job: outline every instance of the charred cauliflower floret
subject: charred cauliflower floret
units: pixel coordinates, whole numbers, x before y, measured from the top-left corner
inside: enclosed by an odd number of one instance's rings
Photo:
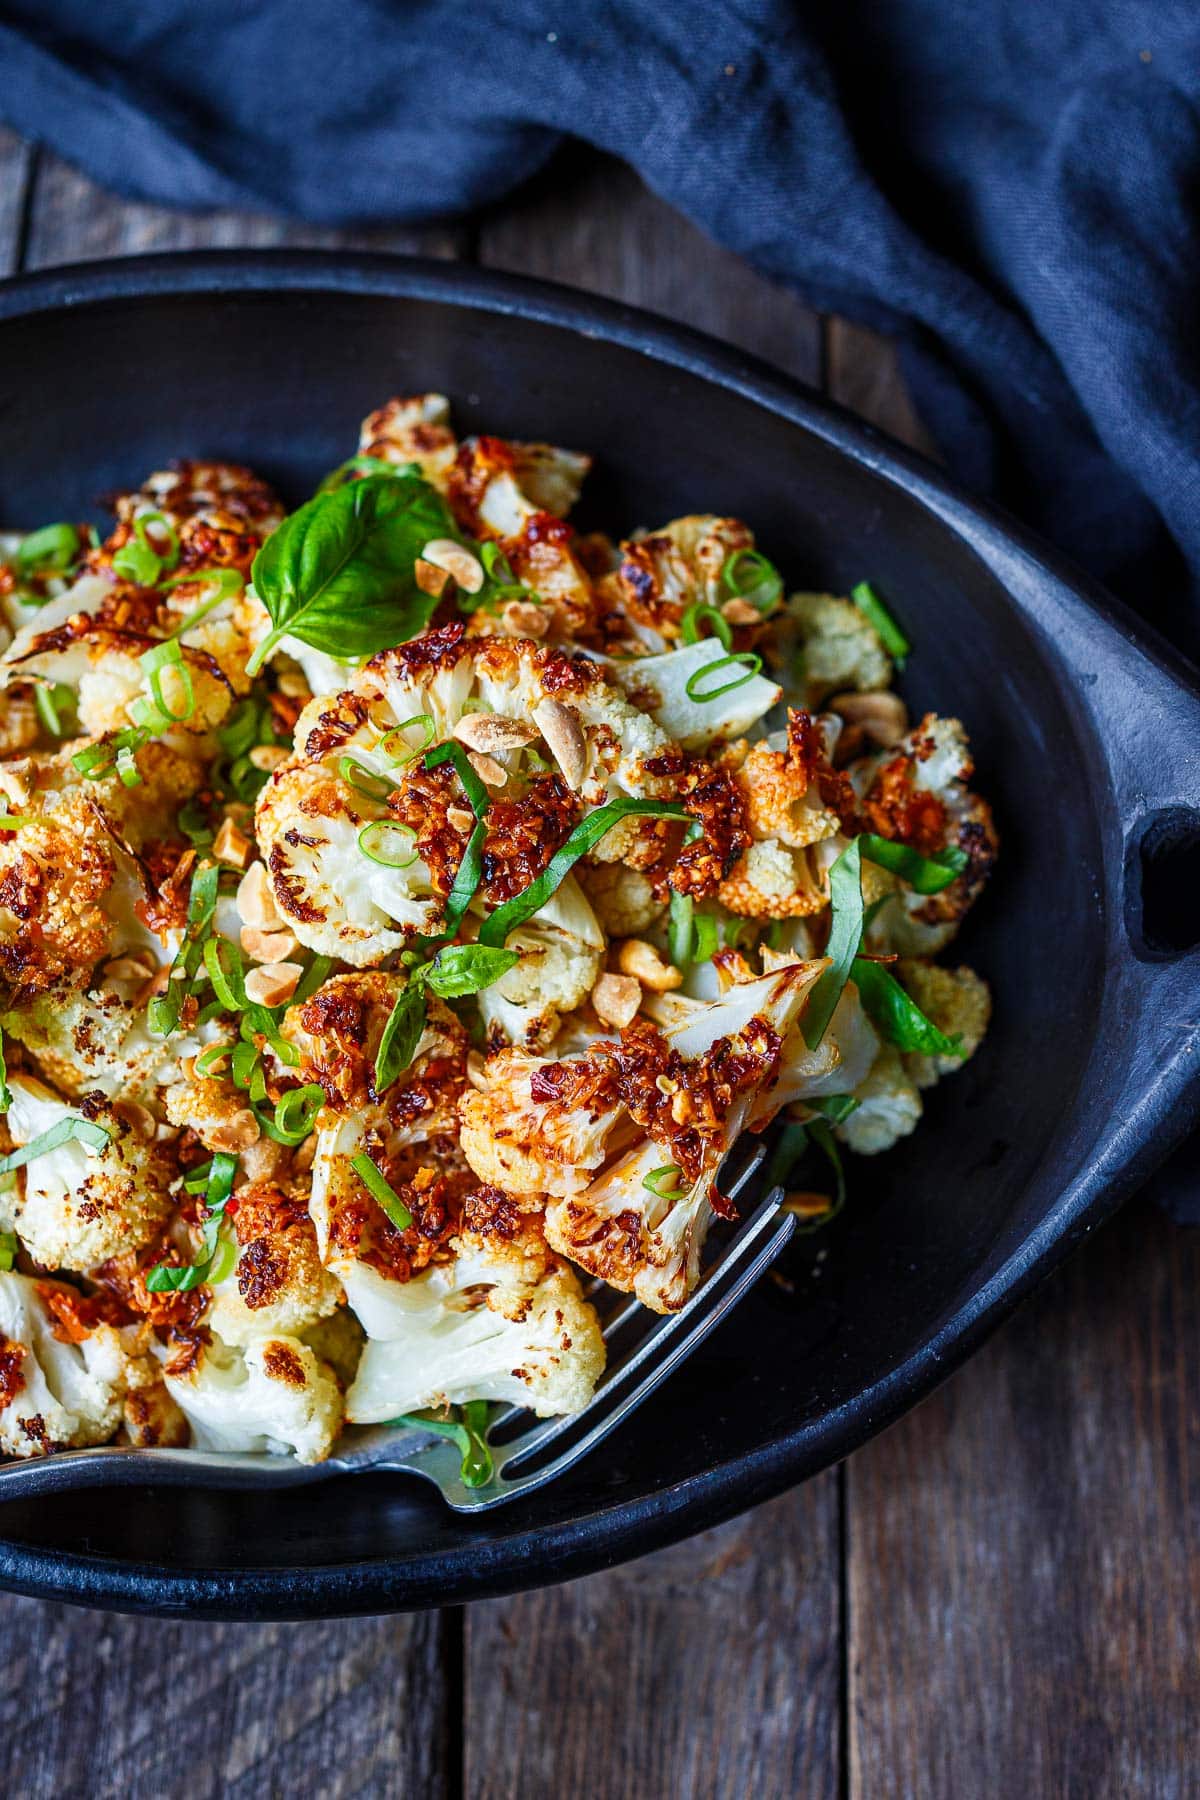
[[[268,1179],[238,1187],[230,1208],[237,1260],[229,1274],[212,1286],[212,1300],[204,1322],[228,1344],[243,1345],[266,1334],[298,1336],[337,1309],[343,1298],[341,1285],[322,1265],[308,1208],[309,1182],[297,1179],[284,1184]]]
[[[177,1079],[181,1044],[178,1039],[167,1043],[148,1032],[145,1002],[154,976],[150,965],[135,957],[115,958],[99,970],[96,984],[86,990],[52,989],[4,1015],[0,1021],[7,1035],[25,1045],[44,1078],[61,1092],[74,1098],[91,1091],[142,1103],[151,1101],[161,1083]],[[181,1049],[195,1049],[188,1041]]]
[[[481,759],[490,785],[480,902],[497,902],[522,889],[538,875],[586,809],[623,794],[669,793],[669,781],[645,774],[643,762],[668,746],[652,722],[609,687],[596,667],[524,641],[468,638],[454,625],[376,656],[343,694],[311,702],[297,722],[295,755],[277,769],[259,797],[255,828],[280,912],[303,945],[363,967],[377,963],[417,933],[435,934],[476,822],[451,763],[428,769],[421,754],[425,744],[456,740]],[[641,821],[626,821],[609,834],[600,851],[614,858],[645,834]]]
[[[629,657],[611,664],[612,678],[636,706],[648,713],[669,737],[686,749],[700,750],[736,740],[760,722],[782,696],[781,686],[757,673],[752,666],[732,661],[718,639],[703,637],[699,642],[659,654]]]
[[[736,763],[734,778],[745,799],[751,843],[717,892],[721,903],[737,916],[764,919],[801,918],[823,911],[829,903],[828,870],[847,844],[841,833],[853,811],[854,797],[847,780],[829,766],[823,728],[804,712],[791,711],[787,730],[774,733],[748,749],[734,746],[729,760]]]
[[[940,1077],[953,1072],[974,1054],[985,1036],[991,1017],[991,996],[987,985],[969,966],[947,969],[928,962],[905,960],[897,964],[896,976],[926,1016],[948,1037],[960,1037],[963,1055],[932,1056],[912,1054],[905,1057],[905,1066],[919,1088],[933,1086]]]
[[[692,515],[673,520],[660,529],[621,543],[619,568],[600,583],[608,603],[628,621],[636,638],[651,652],[660,652],[678,639],[684,611],[696,601],[719,607],[731,593],[722,583],[722,575],[731,557],[754,547],[753,533],[739,520],[706,515]]]
[[[787,966],[771,976],[736,986],[722,1000],[697,1008],[683,1024],[662,1034],[643,1023],[578,1055],[551,1063],[508,1051],[488,1060],[481,1087],[465,1095],[461,1104],[463,1149],[477,1176],[513,1194],[549,1194],[545,1232],[553,1249],[659,1312],[678,1309],[698,1280],[701,1250],[711,1216],[725,1207],[714,1181],[729,1146],[751,1118],[765,1125],[774,1112],[783,1049],[822,964]],[[813,1073],[829,1071],[831,1052],[813,1062]]]
[[[508,936],[507,948],[520,956],[518,964],[477,996],[484,1027],[490,1042],[498,1034],[505,1041],[539,1049],[551,1043],[563,1017],[584,1004],[601,971],[606,939],[578,883],[568,875],[547,903]]]
[[[963,875],[939,893],[924,897],[898,882],[899,898],[878,911],[867,941],[872,950],[919,956],[934,954],[953,938],[962,919],[983,889],[997,853],[998,840],[989,804],[967,787],[974,768],[961,722],[927,714],[895,749],[850,765],[847,771],[858,797],[865,829],[909,845],[927,856],[951,846],[963,850],[969,860]]]
[[[604,1343],[594,1311],[584,1300],[576,1274],[547,1248],[538,1220],[523,1214],[505,1218],[504,1196],[483,1194],[476,1209],[487,1215],[481,1230],[464,1229],[455,1240],[453,1260],[439,1263],[409,1283],[392,1285],[385,1308],[375,1309],[357,1375],[347,1397],[347,1419],[358,1424],[376,1422],[423,1408],[483,1399],[528,1406],[542,1417],[577,1412],[588,1404],[605,1363]]]
[[[23,1147],[72,1117],[83,1117],[107,1135],[101,1148],[72,1136],[37,1155],[17,1171],[17,1185],[0,1196],[0,1223],[15,1233],[37,1263],[46,1268],[86,1272],[122,1251],[146,1245],[162,1228],[172,1208],[169,1185],[175,1173],[166,1150],[155,1141],[152,1119],[141,1109],[111,1103],[99,1095],[86,1096],[76,1108],[27,1075],[14,1075],[10,1082],[12,1103],[4,1118],[12,1144]]]
[[[398,465],[416,463],[426,480],[444,492],[458,451],[458,443],[450,422],[450,403],[444,395],[430,393],[416,396],[392,398],[363,421],[359,436],[359,453],[379,460]]]
[[[343,1398],[334,1371],[317,1357],[313,1350],[294,1336],[279,1334],[257,1337],[242,1347],[233,1347],[214,1335],[187,1369],[173,1373],[169,1363],[164,1373],[167,1390],[188,1421],[194,1447],[233,1453],[291,1454],[303,1465],[325,1460],[343,1424]]]
[[[858,1155],[873,1155],[889,1149],[902,1138],[911,1134],[921,1118],[922,1103],[915,1083],[905,1068],[904,1060],[892,1046],[886,1045],[880,1051],[868,1074],[853,1090],[858,1106],[836,1129],[841,1140]]]
[[[862,693],[889,687],[893,673],[892,662],[875,628],[852,601],[820,593],[796,593],[787,601],[787,621],[797,632],[802,653],[804,700],[809,707],[819,705],[831,694],[848,688]]]
[[[60,1293],[72,1307],[79,1296],[55,1283],[33,1280],[13,1272],[0,1272],[0,1453],[22,1458],[103,1443],[120,1424],[126,1380],[126,1360],[117,1331],[105,1323],[70,1332],[65,1331],[53,1304]]]

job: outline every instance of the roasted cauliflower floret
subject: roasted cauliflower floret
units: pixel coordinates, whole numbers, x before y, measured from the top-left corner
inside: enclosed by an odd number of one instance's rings
[[[0,1272],[0,1452],[21,1458],[105,1442],[120,1424],[127,1362],[116,1329],[103,1324],[67,1335],[50,1303],[59,1292],[72,1302],[79,1297],[53,1283],[33,1280],[13,1272]]]
[[[479,1088],[466,1094],[461,1105],[463,1151],[477,1176],[515,1195],[549,1194],[545,1229],[552,1248],[660,1312],[680,1307],[699,1277],[700,1255],[709,1220],[724,1204],[714,1184],[723,1156],[752,1115],[765,1124],[772,1115],[783,1047],[822,965],[817,961],[736,986],[720,1001],[698,1006],[682,1024],[662,1034],[643,1023],[578,1055],[550,1062],[507,1050],[487,1061]],[[833,1053],[827,1051],[812,1062],[813,1077],[828,1073]]]
[[[865,1079],[852,1090],[859,1105],[836,1129],[838,1137],[858,1155],[872,1155],[887,1150],[914,1130],[922,1114],[922,1103],[917,1088],[898,1052],[891,1045],[884,1045]]]
[[[627,658],[612,664],[613,679],[638,708],[649,714],[668,737],[687,749],[699,750],[733,741],[754,727],[782,697],[782,687],[743,664],[732,662],[718,639],[708,638],[661,654]]]
[[[215,1335],[187,1370],[173,1374],[169,1363],[163,1375],[169,1393],[187,1419],[194,1447],[231,1453],[293,1454],[304,1465],[325,1460],[343,1424],[343,1399],[334,1371],[318,1359],[313,1350],[294,1336],[280,1334],[255,1338],[243,1347],[230,1346]]]
[[[625,794],[670,792],[668,778],[647,776],[642,763],[668,745],[653,723],[608,686],[596,668],[524,641],[468,638],[454,625],[376,656],[341,695],[312,701],[297,722],[295,756],[276,770],[259,798],[255,828],[279,910],[304,945],[361,966],[376,964],[416,933],[435,934],[476,821],[451,764],[428,769],[420,754],[429,719],[435,744],[455,737],[488,758],[489,796],[480,904],[505,898],[538,875],[586,808]],[[642,821],[625,821],[607,836],[601,852],[613,858],[648,834]],[[532,748],[555,773],[531,772],[527,754]],[[377,857],[363,852],[360,835],[372,825]],[[348,758],[359,766],[353,783],[344,778]]]
[[[308,1210],[309,1182],[297,1179],[284,1185],[268,1178],[238,1188],[231,1206],[233,1235],[237,1248],[235,1267],[212,1287],[212,1301],[204,1322],[228,1344],[243,1345],[265,1335],[300,1336],[339,1306],[344,1296],[340,1283],[321,1265],[315,1232]]]
[[[575,1272],[549,1251],[536,1219],[518,1215],[498,1233],[493,1220],[504,1211],[504,1196],[480,1196],[490,1229],[463,1231],[456,1241],[453,1261],[439,1263],[409,1283],[391,1284],[386,1309],[376,1308],[356,1378],[347,1397],[347,1419],[360,1423],[378,1422],[423,1408],[479,1400],[502,1401],[531,1407],[540,1417],[577,1412],[587,1405],[605,1363],[604,1345],[594,1310],[584,1301]]]
[[[5,1034],[25,1045],[45,1079],[61,1092],[74,1098],[91,1091],[144,1103],[152,1099],[160,1083],[177,1077],[181,1047],[178,1038],[168,1043],[151,1035],[147,1028],[146,998],[152,977],[148,965],[130,957],[114,960],[100,969],[97,984],[85,991],[52,988],[0,1018]]]
[[[430,393],[411,397],[393,397],[364,420],[359,433],[359,453],[390,463],[401,465],[415,462],[426,480],[444,492],[458,451],[457,439],[450,425],[450,404],[444,395]]]
[[[520,962],[499,980],[477,995],[482,1020],[490,1041],[498,1034],[506,1041],[540,1049],[552,1041],[562,1017],[583,1004],[601,971],[606,940],[578,883],[569,875],[543,907],[509,935],[506,948],[519,954]]]
[[[247,1150],[260,1140],[260,1128],[245,1092],[234,1085],[227,1073],[217,1072],[204,1076],[186,1072],[181,1067],[179,1077],[167,1087],[162,1097],[167,1122],[180,1129],[190,1128],[207,1150],[236,1154]]]
[[[70,1117],[84,1117],[108,1134],[105,1145],[97,1150],[74,1136],[35,1157],[17,1172],[17,1186],[0,1196],[0,1224],[16,1233],[34,1260],[45,1268],[87,1272],[124,1250],[141,1248],[161,1230],[172,1208],[169,1186],[175,1173],[167,1151],[154,1140],[152,1119],[141,1109],[108,1102],[100,1094],[89,1095],[75,1108],[33,1078],[18,1073],[9,1081],[13,1101],[4,1119],[13,1144],[24,1146]]]
[[[976,1052],[990,1024],[991,998],[987,983],[966,965],[951,970],[926,962],[906,960],[896,965],[896,975],[923,1013],[948,1037],[960,1036],[963,1055],[931,1056],[912,1054],[905,1057],[905,1066],[919,1088],[933,1086],[939,1078],[961,1067]]]
[[[665,910],[665,903],[659,899],[649,879],[641,872],[618,863],[581,864],[579,879],[598,923],[609,938],[641,936],[661,918]]]
[[[871,950],[920,956],[932,954],[948,943],[984,886],[998,851],[998,839],[989,805],[966,786],[974,768],[962,723],[928,713],[896,748],[849,765],[847,772],[858,795],[865,829],[909,845],[926,856],[953,846],[965,852],[969,862],[962,876],[933,896],[922,896],[899,883],[899,899],[879,910],[867,939]]]
[[[731,556],[754,547],[754,535],[742,521],[708,515],[691,515],[671,521],[661,529],[621,543],[619,568],[601,582],[601,590],[612,606],[628,620],[637,637],[654,653],[665,649],[678,638],[683,612],[698,600],[716,606],[729,597],[720,577]]]
[[[865,692],[889,687],[893,674],[892,662],[875,628],[852,601],[820,593],[796,593],[787,602],[788,619],[798,631],[803,658],[804,701],[809,707],[819,705],[832,693],[848,689]]]

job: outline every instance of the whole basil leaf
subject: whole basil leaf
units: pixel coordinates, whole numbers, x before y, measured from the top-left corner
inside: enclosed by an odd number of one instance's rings
[[[419,476],[374,475],[321,494],[285,519],[257,553],[252,570],[253,585],[271,617],[273,628],[251,657],[246,671],[254,675],[281,638],[290,634],[319,651],[345,659],[366,656],[411,638],[427,625],[438,601],[417,587],[414,568],[424,546],[436,537],[459,537],[455,523],[441,495]]]
[[[460,998],[480,991],[502,978],[519,960],[518,952],[477,944],[448,947],[440,951],[434,961],[420,972],[425,984],[435,993],[444,998]]]
[[[948,1037],[923,1012],[900,984],[883,965],[858,957],[853,962],[852,976],[865,1010],[887,1039],[903,1051],[934,1055],[965,1055],[960,1036]]]
[[[375,1064],[374,1085],[376,1094],[381,1095],[411,1063],[425,1027],[427,1008],[422,983],[410,978],[409,983],[398,997],[382,1033]]]

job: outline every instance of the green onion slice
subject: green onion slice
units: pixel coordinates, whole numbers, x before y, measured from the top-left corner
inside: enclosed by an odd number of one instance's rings
[[[924,895],[936,894],[946,888],[965,871],[969,863],[969,855],[956,845],[939,851],[927,858],[908,845],[867,833],[860,837],[862,853],[868,860],[899,875],[911,885],[915,892]]]
[[[593,811],[575,827],[542,873],[527,888],[496,908],[484,922],[479,934],[480,944],[503,945],[508,934],[544,906],[577,861],[593,849],[616,824],[631,816],[660,817],[688,821],[691,816],[677,803],[622,796]]]
[[[163,571],[174,569],[179,557],[179,539],[174,527],[161,512],[148,512],[138,516],[133,522],[134,537],[114,554],[113,566],[117,573],[141,586],[155,586]],[[157,540],[152,540],[149,529],[156,526]]]
[[[410,868],[418,862],[419,856],[416,846],[416,833],[412,827],[390,820],[376,820],[360,828],[357,840],[360,851],[370,860],[381,866],[400,870]]]
[[[19,1245],[15,1232],[0,1232],[0,1270],[7,1272],[12,1270]]]
[[[195,711],[195,698],[191,672],[186,663],[181,645],[173,636],[139,656],[139,663],[148,680],[152,699],[152,708],[162,720],[161,729],[187,721]],[[163,678],[167,669],[173,670],[182,691],[182,699],[178,708],[172,707],[164,693]],[[155,722],[151,717],[135,716],[135,707],[148,714],[151,710],[138,701],[129,709],[137,724],[153,729]]]
[[[757,550],[743,549],[732,553],[723,566],[720,579],[723,588],[729,596],[746,600],[765,615],[777,605],[783,593],[783,581],[778,569]]]
[[[99,1125],[76,1115],[70,1115],[60,1120],[29,1142],[0,1157],[0,1175],[17,1169],[72,1140],[78,1140],[92,1150],[102,1150],[110,1141],[110,1133]]]
[[[864,1008],[886,1038],[903,1051],[929,1055],[962,1057],[966,1055],[960,1035],[947,1036],[927,1016],[884,965],[859,957],[853,962],[853,978]]]
[[[753,652],[737,652],[709,661],[689,676],[685,684],[685,691],[689,699],[702,703],[720,698],[740,687],[760,673],[763,659]],[[738,667],[742,672],[715,688],[709,685],[713,676],[729,667]]]
[[[681,1184],[681,1172],[678,1166],[672,1163],[654,1169],[643,1179],[642,1187],[657,1197],[664,1199],[677,1199],[686,1191]]]
[[[848,979],[861,941],[863,928],[863,903],[861,885],[861,839],[855,838],[833,864],[830,873],[831,925],[826,954],[832,960],[812,987],[802,1021],[803,1036],[809,1048],[814,1049],[820,1044]]]
[[[344,755],[339,758],[337,766],[339,777],[357,792],[373,800],[384,802],[393,790],[394,785],[388,778],[373,771],[351,756]]]
[[[402,721],[384,734],[376,747],[379,753],[398,765],[404,765],[417,759],[430,747],[436,733],[435,722],[431,714],[421,713]],[[423,734],[421,743],[413,748],[404,734],[413,729],[419,729]]]
[[[144,728],[133,727],[122,730],[72,755],[72,764],[86,780],[104,779],[116,769],[124,756],[123,767],[127,768],[138,750],[145,744],[150,734]],[[136,785],[123,774],[126,785]]]
[[[851,590],[851,600],[875,630],[884,646],[899,668],[903,669],[905,659],[911,651],[911,644],[881,598],[869,582],[862,581]]]
[[[290,1144],[299,1144],[310,1135],[325,1099],[324,1091],[319,1084],[313,1083],[286,1092],[275,1106],[274,1124],[284,1141]]]
[[[171,639],[179,639],[197,626],[224,601],[243,591],[245,584],[244,578],[238,570],[227,566],[198,569],[171,576],[160,584],[167,589],[182,584],[215,584],[210,592],[169,634]]]
[[[216,996],[229,1012],[242,1012],[249,1003],[245,987],[244,963],[240,949],[232,940],[212,934],[203,945],[203,961]]]
[[[705,602],[694,602],[685,611],[681,620],[681,637],[685,644],[694,644],[707,635],[718,638],[727,652],[732,647],[732,629],[718,608]],[[704,625],[709,625],[712,631],[708,634],[700,628]]]
[[[16,562],[19,573],[23,576],[46,570],[63,571],[70,567],[79,554],[79,530],[69,523],[59,522],[42,527],[26,536],[17,547]]]
[[[412,1225],[412,1215],[369,1156],[364,1152],[356,1155],[351,1159],[351,1167],[398,1231],[402,1232]]]
[[[38,682],[35,687],[35,702],[42,727],[49,735],[60,738],[67,734],[68,726],[64,719],[64,713],[69,719],[75,708],[75,691],[65,684]]]

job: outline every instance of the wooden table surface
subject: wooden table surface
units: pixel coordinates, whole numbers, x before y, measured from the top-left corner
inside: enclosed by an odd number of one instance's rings
[[[14,1797],[310,1796],[517,1797],[803,1796],[1185,1796],[1199,1792],[1200,1616],[1200,1240],[1136,1201],[934,1398],[843,1466],[724,1527],[642,1561],[552,1590],[433,1615],[253,1627],[139,1620],[0,1595],[7,1678],[0,1704],[2,1791]],[[868,333],[814,314],[713,246],[613,162],[573,152],[508,205],[470,222],[418,231],[320,232],[243,214],[189,217],[113,200],[59,162],[0,133],[0,274],[68,261],[197,246],[334,245],[422,251],[556,279],[653,308],[756,351],[911,442],[921,436],[888,350]]]

